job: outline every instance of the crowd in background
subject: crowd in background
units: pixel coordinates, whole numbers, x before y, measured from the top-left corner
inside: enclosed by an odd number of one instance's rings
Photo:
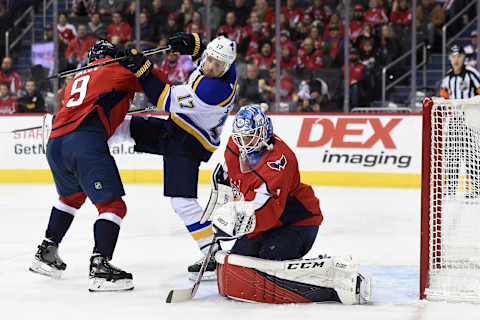
[[[343,111],[343,76],[345,71],[344,48],[345,27],[343,23],[345,13],[343,0],[283,0],[280,15],[280,40],[281,60],[277,63],[276,56],[274,1],[260,0],[210,0],[210,31],[206,26],[206,0],[169,1],[165,0],[142,0],[140,11],[140,36],[142,50],[165,45],[168,38],[176,32],[198,32],[205,40],[209,30],[212,38],[222,34],[238,44],[237,66],[239,81],[239,93],[237,99],[237,108],[250,103],[265,102],[273,103],[278,95],[285,111],[314,112]],[[349,47],[350,58],[348,62],[350,90],[350,108],[365,106],[380,98],[380,80],[381,69],[410,48],[411,36],[412,11],[409,0],[351,0]],[[99,39],[106,39],[122,47],[135,46],[136,1],[124,0],[70,0],[70,12],[59,13],[57,27],[59,38],[60,71],[72,69],[87,65],[87,50]],[[21,79],[12,68],[14,61],[8,57],[3,59],[0,72],[0,113],[45,111],[44,92],[52,89],[48,83],[39,84],[29,79]],[[429,51],[437,52],[441,50],[441,26],[462,7],[463,0],[436,2],[432,0],[419,0],[417,9],[418,41],[426,41]],[[194,67],[190,57],[166,54],[151,57],[156,67],[163,70],[171,82],[178,83],[184,82]],[[389,79],[394,79],[408,70],[410,64],[406,63],[390,70]],[[44,42],[52,42],[53,29],[51,24],[45,26]],[[0,31],[6,30],[12,22],[11,18],[0,20]],[[277,93],[275,66],[280,63],[280,87]],[[9,16],[6,6],[0,2],[0,17]],[[41,2],[24,0],[16,3],[24,5],[35,4],[39,7]],[[31,75],[38,71],[32,68]]]

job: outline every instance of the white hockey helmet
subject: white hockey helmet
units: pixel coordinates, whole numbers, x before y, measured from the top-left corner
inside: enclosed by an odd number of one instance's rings
[[[200,66],[202,69],[207,57],[210,56],[220,61],[224,62],[225,65],[222,74],[219,76],[223,76],[229,69],[231,65],[236,59],[236,43],[233,41],[223,36],[219,36],[211,41],[207,46],[203,53]]]

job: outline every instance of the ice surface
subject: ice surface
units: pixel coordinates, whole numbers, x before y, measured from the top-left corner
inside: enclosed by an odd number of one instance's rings
[[[123,223],[113,262],[112,263],[134,274],[135,289],[131,292],[109,293],[91,293],[87,292],[89,256],[93,245],[93,225],[96,215],[95,207],[88,203],[79,211],[71,228],[61,245],[60,253],[68,266],[62,280],[53,280],[27,271],[47,224],[51,206],[57,199],[54,185],[0,185],[0,212],[2,219],[0,230],[0,319],[113,319],[117,320],[128,319],[250,319],[319,319],[326,320],[361,319],[376,320],[405,319],[409,320],[476,319],[480,317],[480,305],[461,303],[419,302],[418,297],[420,190],[316,187],[325,219],[316,242],[309,256],[323,253],[334,254],[351,254],[359,260],[362,272],[373,278],[373,304],[364,306],[347,306],[331,303],[322,304],[282,305],[251,304],[227,300],[217,294],[216,282],[203,282],[194,300],[179,304],[166,304],[165,299],[170,289],[190,287],[192,283],[187,278],[186,267],[201,256],[197,247],[186,231],[181,220],[172,212],[168,199],[163,197],[162,187],[158,185],[126,185],[128,213]],[[200,186],[199,197],[202,205],[208,200],[208,186]]]

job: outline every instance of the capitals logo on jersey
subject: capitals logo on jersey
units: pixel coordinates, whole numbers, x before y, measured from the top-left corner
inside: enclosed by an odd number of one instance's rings
[[[267,164],[270,168],[275,170],[280,171],[286,167],[287,162],[286,157],[282,154],[281,158],[278,160],[271,162],[267,162]]]

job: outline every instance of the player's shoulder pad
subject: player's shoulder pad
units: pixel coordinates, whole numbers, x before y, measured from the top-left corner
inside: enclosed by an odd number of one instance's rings
[[[223,78],[210,78],[206,77],[202,74],[199,74],[195,80],[193,81],[192,88],[195,93],[200,100],[205,103],[211,105],[226,106],[233,100],[237,91],[238,85],[236,77],[236,72],[232,63],[232,66]]]

